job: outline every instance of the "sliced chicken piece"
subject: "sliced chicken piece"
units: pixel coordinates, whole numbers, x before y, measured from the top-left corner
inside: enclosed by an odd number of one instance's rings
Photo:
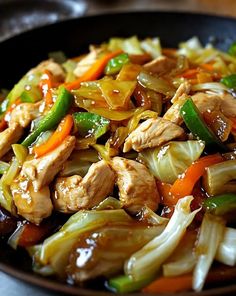
[[[169,58],[165,56],[161,56],[144,65],[144,68],[148,71],[155,74],[160,75],[162,75],[169,72],[174,68],[176,67],[176,61],[173,59]]]
[[[79,61],[73,73],[78,77],[81,77],[94,63],[98,58],[98,56],[101,51],[101,49],[97,49],[93,47],[91,48],[91,52],[84,57],[84,58]]]
[[[180,85],[171,101],[173,104],[166,112],[163,117],[165,119],[171,121],[171,122],[176,124],[179,125],[183,122],[183,120],[180,114],[180,110],[182,106],[188,97],[188,95],[191,89],[191,86],[189,82],[185,82]]]
[[[188,96],[183,94],[183,95],[178,98],[174,103],[166,112],[163,117],[163,119],[168,120],[177,125],[181,125],[183,121],[182,117],[180,113],[181,108],[185,102],[187,100]]]
[[[160,199],[156,184],[155,179],[150,173],[146,166],[133,160],[129,160],[124,158],[118,157],[112,158],[112,169],[116,172],[117,176],[117,183],[119,190],[120,200],[123,207],[134,213],[138,212],[142,207],[147,206],[154,211],[157,210],[160,200]]]
[[[84,178],[80,176],[76,175],[69,177],[63,177],[57,178],[55,185],[55,193],[53,197],[54,206],[58,210],[65,213],[70,212],[75,212],[81,209],[89,209],[97,205],[110,194],[113,188],[115,181],[115,174],[109,166],[104,160],[99,161],[99,162],[92,164]]]
[[[221,95],[220,94],[221,101],[221,105],[220,107],[223,114],[227,117],[236,117],[236,98],[234,97],[230,94],[225,93]]]
[[[39,224],[45,218],[49,217],[52,213],[53,207],[50,197],[50,191],[48,186],[43,187],[39,191],[35,191],[30,181],[26,179],[20,179],[14,181],[11,186],[11,190],[13,195],[14,202],[17,209],[17,213],[29,221],[35,224]]]
[[[59,81],[63,81],[65,78],[65,73],[61,65],[55,62],[51,59],[44,61],[39,64],[36,68],[31,69],[29,73],[31,72],[33,73],[35,71],[42,71],[42,72],[46,70],[50,71],[55,78]]]
[[[18,142],[21,137],[23,134],[23,129],[18,123],[14,123],[2,132],[0,134],[0,159],[11,149],[11,145]]]
[[[51,152],[37,159],[29,160],[24,162],[21,172],[21,175],[27,177],[32,181],[33,185],[35,191],[38,191],[45,186],[51,183],[55,176],[62,168],[63,164],[69,157],[73,150],[75,146],[76,138],[73,136],[68,136],[58,147]]]
[[[37,102],[39,103],[23,103],[19,105],[11,112],[9,124],[10,126],[14,123],[17,123],[24,128],[26,128],[31,122],[33,120],[40,116],[40,112],[39,110],[41,103],[42,102]]]
[[[192,99],[195,104],[201,113],[215,111],[215,110],[219,110],[221,105],[221,98],[217,95],[212,95],[201,92],[198,92],[192,96]]]
[[[184,130],[180,127],[170,121],[164,119],[160,117],[156,118],[157,119],[152,118],[147,120],[142,123],[132,132],[130,134],[126,139],[124,145],[123,152],[127,152],[132,149],[139,152],[144,149],[159,146],[171,140],[179,137],[184,135]]]
[[[178,88],[176,92],[171,101],[173,103],[174,103],[179,100],[179,98],[183,96],[183,95],[187,96],[190,92],[191,88],[191,84],[187,81],[186,81],[182,83]]]

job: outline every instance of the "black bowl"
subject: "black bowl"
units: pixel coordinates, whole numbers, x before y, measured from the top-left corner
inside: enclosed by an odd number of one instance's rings
[[[209,41],[213,42],[215,46],[225,51],[233,41],[236,40],[236,20],[234,19],[198,14],[178,13],[172,12],[136,12],[134,13],[122,13],[84,17],[63,22],[30,31],[0,43],[0,87],[10,88],[13,84],[17,82],[24,73],[41,61],[47,58],[47,54],[52,51],[58,50],[62,50],[69,56],[74,56],[87,51],[89,44],[98,44],[108,39],[113,36],[120,36],[124,37],[135,35],[141,38],[149,36],[160,36],[163,46],[172,47],[177,46],[179,42],[184,41],[193,36],[198,36],[203,44]],[[96,296],[113,295],[108,292],[73,287],[53,280],[43,278],[33,273],[31,269],[31,262],[29,257],[22,251],[14,251],[5,243],[0,241],[0,269],[18,278],[37,285],[54,290],[75,295],[91,295]],[[231,284],[224,287],[211,289],[197,294],[199,295],[223,295],[236,293],[236,285]],[[181,293],[182,296],[195,295],[194,291],[186,293]],[[130,294],[131,295],[145,295],[140,293]]]

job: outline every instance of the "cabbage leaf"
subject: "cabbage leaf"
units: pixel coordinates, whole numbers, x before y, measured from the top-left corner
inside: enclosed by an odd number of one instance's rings
[[[196,160],[199,158],[203,151],[205,146],[203,142],[199,141],[190,140],[188,141],[173,141],[161,147],[151,149],[147,149],[143,151],[139,154],[139,159],[145,163],[150,170],[152,174],[162,182],[173,184],[180,174],[184,173],[187,168]]]
[[[163,266],[163,275],[166,277],[170,277],[182,275],[188,273],[192,271],[196,263],[196,256],[194,252],[194,248],[196,239],[196,232],[194,231],[187,231],[185,235],[176,249],[172,255]]]
[[[197,256],[197,262],[193,274],[193,289],[196,291],[201,291],[203,287],[209,270],[212,264],[216,254],[218,246],[222,240],[225,226],[224,221],[220,218],[209,214],[205,214],[201,225],[200,230],[199,236],[195,251]]]
[[[236,265],[236,229],[228,227],[225,227],[223,238],[221,242],[218,247],[215,259],[220,262],[226,265],[232,266]]]
[[[171,255],[178,245],[186,230],[193,220],[196,214],[200,209],[198,209],[191,213],[190,205],[193,198],[192,196],[186,196],[188,197],[181,198],[176,205],[175,210],[169,222],[163,232],[148,243],[140,250],[133,254],[126,262],[125,267],[125,271],[126,275],[131,276],[134,280],[138,280],[143,278],[144,274],[148,277],[153,275],[157,273],[161,267],[164,261]]]
[[[107,247],[103,250],[103,246],[97,251],[106,256],[108,248],[111,256],[110,258],[115,258],[112,253],[119,253],[118,250],[123,243],[123,248],[119,255],[119,258],[124,258],[124,249],[128,255],[125,256],[125,260],[130,256],[129,249],[133,250],[137,250],[137,245],[142,248],[143,244],[141,238],[144,238],[144,243],[150,240],[157,235],[161,233],[166,225],[167,220],[162,218],[155,220],[151,225],[150,221],[147,228],[147,222],[143,223],[132,219],[123,209],[112,209],[114,202],[111,197],[106,201],[106,205],[101,205],[100,209],[87,211],[80,211],[73,215],[69,219],[60,230],[48,238],[40,245],[35,246],[29,249],[29,251],[34,260],[34,266],[36,271],[43,274],[45,269],[47,271],[49,270],[58,275],[65,276],[65,270],[68,263],[68,259],[73,249],[73,245],[80,243],[84,238],[88,238],[94,233],[107,234],[109,238],[115,235],[109,242],[111,246]],[[100,262],[96,262],[99,267],[105,260],[105,259]],[[116,240],[117,236],[124,237],[123,239]],[[109,249],[113,245],[116,251]],[[102,207],[109,208],[109,210],[102,209]],[[126,240],[128,236],[130,239]],[[113,265],[110,261],[109,264]]]

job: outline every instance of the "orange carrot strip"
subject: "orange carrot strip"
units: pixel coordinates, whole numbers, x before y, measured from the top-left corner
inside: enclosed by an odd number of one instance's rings
[[[213,66],[214,62],[208,62],[210,63],[205,63],[200,65],[201,68],[210,72],[214,71],[214,67]]]
[[[166,293],[187,291],[192,289],[192,282],[193,278],[191,274],[185,274],[187,275],[183,275],[174,277],[161,277],[154,281],[146,287],[142,289],[142,292],[147,293]]]
[[[178,75],[181,77],[188,78],[186,79],[196,78],[196,76],[199,72],[199,69],[198,68],[194,68],[192,69],[188,69],[182,73]]]
[[[184,175],[177,179],[172,186],[169,192],[177,198],[181,198],[191,194],[194,186],[196,183],[204,173],[206,168],[210,166],[218,163],[223,161],[222,155],[218,154],[213,154],[215,155],[211,155],[203,157],[196,161],[185,171]]]
[[[179,199],[175,199],[177,198],[171,194],[170,190],[172,186],[171,184],[166,183],[158,181],[157,182],[157,187],[161,197],[161,203],[167,206],[171,206],[176,205],[176,204],[178,200]]]
[[[93,64],[89,70],[85,72],[83,76],[80,77],[74,81],[65,85],[68,90],[76,89],[80,87],[81,82],[90,81],[98,79],[104,70],[105,67],[110,59],[118,55],[123,52],[121,50],[117,50],[117,51],[112,52],[105,55],[99,59]]]
[[[48,69],[44,70],[44,75],[43,73],[42,78],[40,82],[40,87],[42,90],[43,95],[45,100],[46,105],[48,106],[53,104],[53,98],[51,89],[53,86],[53,77],[52,73],[48,70],[46,70]]]
[[[73,126],[73,120],[72,115],[68,114],[61,122],[58,127],[57,129],[49,139],[44,143],[38,146],[34,147],[34,149],[33,150],[37,158],[42,156],[58,147],[69,134]]]

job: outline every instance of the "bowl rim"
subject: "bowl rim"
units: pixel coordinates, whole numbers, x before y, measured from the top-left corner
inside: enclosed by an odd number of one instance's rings
[[[81,16],[77,17],[73,17],[65,19],[60,20],[54,23],[44,24],[40,26],[34,27],[36,28],[31,28],[19,33],[17,33],[4,39],[0,41],[0,46],[10,40],[21,36],[29,34],[34,31],[36,32],[41,30],[45,30],[45,29],[63,25],[67,23],[79,21],[84,21],[92,19],[101,18],[111,16],[120,16],[120,17],[128,15],[136,15],[140,14],[141,15],[150,14],[175,15],[184,16],[184,15],[188,16],[199,17],[207,17],[213,19],[225,21],[230,21],[236,24],[236,17],[216,14],[210,12],[206,13],[202,12],[195,12],[191,11],[189,12],[182,10],[177,11],[171,10],[130,10],[124,11],[120,10],[122,11],[101,12],[89,14],[85,14]]]

